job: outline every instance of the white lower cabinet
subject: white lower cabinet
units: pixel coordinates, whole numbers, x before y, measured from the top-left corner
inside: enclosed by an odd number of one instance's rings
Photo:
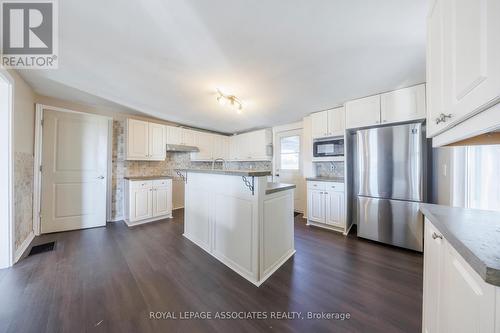
[[[155,179],[153,180],[127,180],[125,188],[125,209],[126,215],[125,220],[126,224],[130,226],[155,221],[160,219],[172,217],[172,179]]]
[[[500,313],[496,308],[500,303],[500,288],[485,282],[468,264],[434,226],[430,221],[426,218],[424,237],[424,279],[423,302],[423,332],[428,333],[440,332],[467,333],[474,333],[499,332],[499,327],[495,328],[495,323],[500,323]]]
[[[338,183],[326,182],[308,181],[307,192],[307,224],[344,232],[346,227],[345,218],[345,203],[344,184]]]

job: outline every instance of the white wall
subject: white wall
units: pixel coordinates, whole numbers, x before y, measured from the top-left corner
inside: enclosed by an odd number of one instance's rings
[[[13,118],[13,153],[14,177],[13,181],[14,185],[14,209],[15,239],[16,257],[19,257],[33,235],[33,163],[34,141],[35,103],[35,94],[32,88],[21,78],[16,71],[8,70],[14,81]]]

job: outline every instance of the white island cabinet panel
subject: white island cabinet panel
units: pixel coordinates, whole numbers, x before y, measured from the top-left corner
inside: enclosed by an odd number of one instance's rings
[[[185,224],[184,234],[192,241],[199,246],[207,251],[211,251],[210,244],[210,219],[209,221],[210,213],[210,194],[207,188],[198,186],[194,185],[196,184],[191,185],[191,179],[189,185],[185,187],[185,220],[190,222]],[[186,205],[186,202],[191,202],[197,204]]]
[[[295,253],[293,245],[293,188],[267,193],[267,178],[268,172],[207,170],[185,170],[187,178],[185,200],[185,213],[184,236],[199,246],[227,266],[255,285],[260,285]]]
[[[253,278],[257,278],[255,264],[253,261],[257,245],[255,237],[250,237],[256,228],[253,221],[253,204],[252,200],[247,199],[236,196],[231,196],[223,194],[215,194],[215,207],[213,226],[213,251],[215,256],[221,259],[245,274]],[[236,222],[235,216],[238,217]]]
[[[263,237],[261,265],[261,271],[264,276],[268,276],[274,272],[277,264],[281,263],[286,256],[289,256],[294,246],[294,237],[293,228],[289,228],[288,221],[293,220],[294,202],[293,192],[292,195],[288,195],[270,196],[264,200],[263,207],[264,221],[276,221],[276,223],[264,223],[263,228]]]

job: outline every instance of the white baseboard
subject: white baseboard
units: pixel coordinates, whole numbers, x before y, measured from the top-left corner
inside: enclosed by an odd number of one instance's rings
[[[31,231],[27,238],[24,240],[20,247],[20,248],[15,251],[15,258],[14,263],[17,263],[21,257],[30,245],[33,240],[35,236],[33,231]]]
[[[108,220],[107,222],[116,222],[123,221],[124,219],[124,217],[122,216],[118,216],[120,217],[116,217],[113,219]]]
[[[124,220],[126,224],[128,227],[132,227],[148,223],[158,221],[164,219],[169,219],[173,218],[172,214],[168,214],[170,215],[164,215],[151,218],[143,220],[137,221],[132,222],[127,219]]]

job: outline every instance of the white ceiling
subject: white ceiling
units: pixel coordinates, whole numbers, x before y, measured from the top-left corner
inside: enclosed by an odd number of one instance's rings
[[[78,98],[80,102],[96,103],[105,101],[160,118],[185,124],[225,132],[236,132],[254,128],[278,125],[298,120],[307,114],[339,105],[350,99],[407,86],[425,81],[425,19],[427,8],[427,0],[274,0],[262,1],[240,0],[84,0],[59,0],[60,34],[59,70],[20,71],[40,94],[66,99]],[[242,98],[245,107],[242,115],[218,106],[216,99],[216,87]]]

